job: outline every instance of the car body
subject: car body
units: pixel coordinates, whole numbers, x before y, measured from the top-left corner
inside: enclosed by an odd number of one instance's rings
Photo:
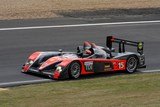
[[[33,73],[38,74],[45,75],[53,79],[63,79],[72,78],[76,79],[83,75],[96,74],[94,73],[106,72],[125,71],[129,73],[132,73],[136,71],[136,69],[146,67],[145,62],[145,57],[143,53],[143,42],[135,42],[122,39],[115,38],[112,36],[108,36],[106,40],[106,47],[98,46],[96,44],[89,42],[84,42],[84,46],[78,46],[77,48],[77,52],[63,52],[62,50],[49,52],[35,52],[29,56],[29,57],[24,65],[23,64],[22,71],[24,73]],[[125,45],[128,45],[137,47],[137,52],[127,52],[125,49]],[[115,52],[114,48],[112,46],[113,43],[118,43],[119,45],[119,52]]]

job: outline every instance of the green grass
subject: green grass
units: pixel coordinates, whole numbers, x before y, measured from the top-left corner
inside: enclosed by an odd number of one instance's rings
[[[118,75],[102,77],[93,78],[67,81],[64,81],[49,83],[32,85],[16,87],[10,89],[6,91],[0,91],[0,107],[63,107],[61,106],[70,107],[160,107],[160,73],[143,73],[145,74],[138,73],[140,74],[124,75]]]

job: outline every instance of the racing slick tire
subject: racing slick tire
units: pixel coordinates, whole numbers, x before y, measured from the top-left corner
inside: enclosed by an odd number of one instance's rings
[[[127,58],[126,67],[126,72],[129,73],[134,73],[136,71],[138,63],[138,60],[136,56],[131,56]]]
[[[79,62],[75,61],[71,63],[69,69],[69,74],[71,78],[75,79],[79,78],[79,77],[81,73],[81,66]]]

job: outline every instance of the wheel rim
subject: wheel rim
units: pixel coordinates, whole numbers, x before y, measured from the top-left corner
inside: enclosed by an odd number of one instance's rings
[[[80,76],[80,69],[81,71],[80,66],[78,63],[73,63],[71,66],[71,73],[72,77],[77,78]]]
[[[134,72],[137,66],[137,59],[134,57],[132,57],[128,59],[127,64],[127,71],[131,73]]]

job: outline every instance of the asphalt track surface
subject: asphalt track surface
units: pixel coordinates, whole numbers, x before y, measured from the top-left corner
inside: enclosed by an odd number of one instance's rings
[[[119,38],[122,38],[137,41],[144,41],[145,45],[144,52],[146,56],[146,60],[147,68],[140,71],[151,70],[155,70],[160,68],[160,47],[160,22],[153,23],[140,23],[124,24],[96,25],[92,26],[61,27],[30,29],[7,30],[0,30],[0,84],[9,82],[13,82],[22,81],[24,84],[24,81],[36,81],[34,82],[49,81],[41,77],[29,75],[24,74],[20,72],[22,66],[26,59],[32,52],[37,51],[56,51],[61,48],[65,51],[76,51],[76,46],[83,44],[84,41],[90,41],[94,42],[99,45],[105,46],[105,40],[106,36],[110,35],[114,35]],[[25,22],[21,21],[22,22],[16,21],[0,21],[1,24],[0,29],[5,28],[12,28],[24,26],[28,27],[39,26],[54,26],[66,24],[67,23],[51,23],[47,22],[47,25],[44,20],[39,25],[39,21],[33,24],[32,21]],[[71,25],[76,24],[80,24],[80,21],[71,21]]]

